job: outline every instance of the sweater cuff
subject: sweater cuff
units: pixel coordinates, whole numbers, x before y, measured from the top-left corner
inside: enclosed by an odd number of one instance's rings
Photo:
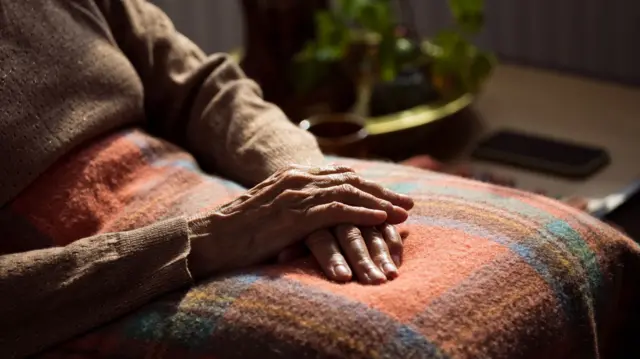
[[[193,278],[188,268],[187,258],[191,249],[186,218],[179,217],[161,222],[139,229],[127,232],[121,232],[117,241],[119,255],[127,260],[130,270],[137,272],[131,274],[140,280],[139,286],[138,299],[143,302],[157,295],[178,289],[193,283]]]

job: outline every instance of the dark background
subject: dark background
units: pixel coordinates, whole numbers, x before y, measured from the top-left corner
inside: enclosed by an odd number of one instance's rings
[[[486,22],[485,32],[477,39],[479,44],[496,52],[503,61],[563,70],[603,79],[640,86],[640,1],[636,0],[486,0]],[[152,0],[169,14],[180,30],[195,41],[207,52],[227,51],[242,46],[242,19],[239,0]],[[420,33],[428,35],[447,25],[450,20],[446,0],[412,0],[416,15],[415,19]]]

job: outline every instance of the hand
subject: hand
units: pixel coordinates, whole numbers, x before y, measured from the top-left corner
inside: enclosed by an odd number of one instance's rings
[[[327,230],[316,231],[307,238],[306,243],[312,253],[329,279],[341,282],[351,281],[354,270],[358,280],[364,284],[380,284],[398,277],[398,268],[401,264],[403,249],[403,242],[393,225],[385,224],[378,227],[364,227],[358,228],[353,225],[340,225],[336,227],[333,233]]]
[[[237,199],[209,213],[188,219],[192,248],[189,258],[190,268],[196,276],[258,264],[275,255],[284,248],[318,230],[348,223],[360,226],[377,226],[385,222],[400,223],[408,217],[407,210],[414,204],[409,197],[387,190],[376,184],[358,177],[351,169],[344,167],[311,168],[307,167],[294,167],[278,172]]]
[[[398,269],[402,262],[403,254],[403,243],[401,237],[393,225],[386,223],[376,227],[364,227],[358,228],[352,225],[339,225],[332,231],[325,229],[318,230],[307,237],[305,246],[295,245],[286,249],[278,255],[278,259],[280,263],[288,262],[303,256],[310,250],[325,274],[329,279],[339,282],[346,282],[352,280],[354,271],[357,279],[364,284],[380,284],[398,277],[399,273]]]

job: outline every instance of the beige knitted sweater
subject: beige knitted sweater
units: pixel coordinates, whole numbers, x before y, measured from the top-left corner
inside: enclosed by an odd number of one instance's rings
[[[175,31],[167,17],[154,6],[141,0],[0,0],[0,187],[0,209],[58,159],[75,147],[121,127],[145,125],[149,130],[186,148],[198,158],[201,165],[248,186],[258,182],[286,164],[322,161],[322,157],[313,138],[293,126],[278,108],[263,101],[259,90],[226,55],[207,57],[192,43]],[[0,358],[28,355],[99,325],[139,306],[153,297],[189,284],[192,280],[186,263],[190,248],[186,219],[175,219],[130,232],[110,234],[79,240],[66,247],[0,255]],[[109,276],[129,278],[129,282],[107,285]]]

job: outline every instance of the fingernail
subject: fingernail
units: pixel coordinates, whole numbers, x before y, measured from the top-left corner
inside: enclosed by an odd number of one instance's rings
[[[371,282],[375,284],[383,283],[387,281],[386,275],[376,268],[374,268],[369,271],[368,275]]]
[[[336,275],[338,277],[346,279],[350,277],[351,275],[351,273],[347,267],[343,265],[338,265],[334,267],[334,272]]]
[[[394,261],[395,265],[399,267],[401,264],[401,259],[399,255],[392,255],[392,260]]]
[[[398,275],[398,271],[396,267],[392,264],[391,263],[387,263],[383,265],[383,269],[388,279],[395,279]]]
[[[406,202],[406,203],[409,208],[406,209],[411,209],[413,207],[414,203],[413,199],[410,196],[406,195],[401,195],[405,198],[403,198]]]
[[[394,223],[397,222],[403,222],[408,218],[409,214],[404,208],[396,206],[393,206],[393,219]]]

